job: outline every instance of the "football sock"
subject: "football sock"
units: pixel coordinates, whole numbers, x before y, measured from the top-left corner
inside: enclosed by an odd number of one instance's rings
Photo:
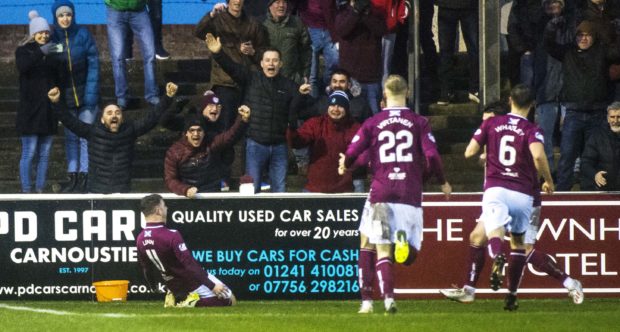
[[[481,247],[473,245],[470,245],[469,250],[468,265],[469,269],[466,280],[464,285],[469,286],[475,288],[480,274],[484,266],[486,257],[485,252],[486,247]]]
[[[382,298],[394,298],[394,288],[393,265],[391,259],[387,258],[382,258],[377,261],[376,265],[377,275],[381,292]]]
[[[536,269],[545,273],[561,282],[563,282],[568,276],[564,271],[560,269],[550,256],[543,252],[538,251],[534,249],[530,252],[528,258],[528,263],[532,264]]]
[[[493,237],[495,238],[490,238],[488,241],[488,248],[490,257],[493,259],[498,255],[501,254],[502,244],[502,240],[498,237]]]
[[[508,289],[511,294],[516,294],[523,275],[523,271],[525,267],[527,257],[524,250],[512,250],[509,257],[508,262]]]
[[[359,283],[362,300],[372,300],[374,279],[375,275],[376,251],[367,249],[360,249],[358,263]]]
[[[209,298],[202,298],[196,303],[196,307],[212,307],[227,306],[231,306],[232,302],[230,298],[229,298],[207,297]]]

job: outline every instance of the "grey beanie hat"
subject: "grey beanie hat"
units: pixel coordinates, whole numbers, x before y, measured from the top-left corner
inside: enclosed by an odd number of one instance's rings
[[[40,16],[36,10],[31,10],[28,15],[30,20],[29,27],[29,35],[32,36],[37,33],[39,32],[46,31],[51,31],[50,27],[46,19]]]
[[[73,14],[73,10],[68,6],[61,6],[57,8],[55,12],[55,16],[57,17],[61,14],[65,13],[69,13]]]

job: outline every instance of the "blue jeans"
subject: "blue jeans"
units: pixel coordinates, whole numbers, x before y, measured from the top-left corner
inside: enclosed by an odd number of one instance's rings
[[[542,129],[544,137],[544,149],[548,159],[549,167],[552,173],[555,170],[553,150],[553,139],[555,131],[555,126],[560,108],[560,104],[556,102],[551,102],[549,103],[544,103],[536,106],[535,120],[539,127]]]
[[[88,173],[88,141],[84,138],[80,138],[68,129],[65,127],[64,131],[65,133],[65,148],[67,163],[67,172],[72,173],[79,172],[84,173]],[[89,124],[93,123],[96,111],[93,109],[89,109],[85,107],[81,107],[79,111],[74,109],[70,111],[83,122]]]
[[[390,73],[391,63],[394,52],[394,48],[396,39],[396,33],[389,33],[391,34],[384,35],[382,39],[382,58],[383,70],[382,83],[384,83]]]
[[[272,192],[286,192],[286,175],[288,167],[288,149],[286,143],[271,145],[263,145],[247,137],[246,144],[246,174],[250,175],[253,179],[255,191],[257,194],[260,190],[261,174],[262,170],[268,167],[268,171],[270,179]]]
[[[36,156],[38,156],[38,162],[36,168],[35,192],[42,192],[45,186],[46,176],[48,167],[48,163],[52,142],[53,136],[25,135],[21,136],[22,146],[22,153],[19,165],[20,179],[23,193],[30,193],[32,189],[32,185],[30,177],[31,173],[32,163]]]
[[[528,55],[524,53],[521,57],[520,62],[520,82],[529,86],[530,87],[534,87],[534,55],[531,51]]]
[[[380,102],[382,98],[381,83],[377,82],[378,83],[360,83],[361,87],[361,96],[366,99],[373,113],[373,115],[379,113],[381,110],[379,106]]]
[[[469,62],[469,89],[472,93],[478,91],[479,87],[478,54],[478,9],[454,9],[439,7],[438,12],[438,28],[440,55],[440,63],[438,73],[440,80],[440,85],[442,96],[453,92],[454,87],[454,57],[458,43],[457,36],[457,30],[460,22],[461,29],[467,50]]]
[[[118,105],[122,108],[126,108],[129,95],[127,73],[125,61],[125,57],[127,53],[126,46],[126,38],[130,28],[138,42],[143,59],[144,65],[145,99],[148,103],[155,104],[158,102],[158,89],[155,76],[155,55],[154,38],[150,20],[146,9],[138,12],[128,11],[117,11],[107,6],[107,29],[110,55],[111,55],[113,73],[115,84],[115,93]]]
[[[602,126],[606,121],[606,115],[604,111],[582,112],[578,112],[567,109],[563,124],[560,151],[560,158],[557,170],[557,184],[556,189],[559,191],[570,191],[573,185],[573,178],[575,161],[581,155],[586,141],[596,131],[602,130]]]
[[[312,96],[316,98],[318,97],[320,89],[327,85],[331,78],[331,73],[338,65],[339,53],[335,43],[332,40],[328,30],[317,28],[307,28],[311,39],[312,55],[311,69],[310,73],[309,82],[312,87]],[[319,54],[323,53],[324,63],[325,67],[323,71],[323,82],[318,82],[319,68]]]

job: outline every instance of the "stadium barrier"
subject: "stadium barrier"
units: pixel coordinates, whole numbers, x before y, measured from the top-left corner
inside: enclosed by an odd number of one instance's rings
[[[197,261],[208,271],[229,285],[239,299],[350,299],[358,297],[357,270],[358,225],[366,195],[353,194],[332,195],[310,194],[261,194],[256,196],[203,194],[194,200],[170,194],[164,194],[168,207],[168,227],[179,230]],[[0,300],[32,299],[45,300],[95,300],[93,281],[122,279],[130,281],[128,299],[163,299],[163,285],[159,284],[155,294],[145,285],[137,259],[135,240],[144,222],[138,208],[143,194],[94,195],[0,195]],[[567,193],[544,197],[542,213],[543,222],[536,247],[552,255],[567,272],[582,281],[588,296],[617,297],[620,293],[620,261],[617,249],[620,241],[620,194]],[[468,236],[480,212],[481,194],[456,194],[447,202],[442,195],[426,194],[424,198],[424,240],[418,260],[410,267],[396,266],[396,293],[399,298],[439,298],[438,289],[462,283],[466,272],[465,259],[468,253]],[[520,290],[521,297],[565,296],[566,290],[556,281],[528,266]],[[488,280],[482,276],[479,286],[480,297],[502,295],[488,290]],[[490,262],[482,273],[484,277],[490,270]]]

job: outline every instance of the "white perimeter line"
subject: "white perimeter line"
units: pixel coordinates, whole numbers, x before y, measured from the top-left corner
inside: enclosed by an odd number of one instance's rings
[[[617,207],[620,201],[543,201],[541,206],[612,206]],[[481,201],[463,202],[457,202],[459,201],[452,202],[448,201],[446,202],[422,202],[422,207],[454,207],[481,206]]]
[[[123,318],[136,317],[136,315],[130,314],[109,313],[105,313],[101,314],[95,313],[89,314],[64,311],[49,309],[44,309],[36,308],[21,306],[13,306],[4,304],[0,304],[0,308],[18,311],[25,311],[39,313],[54,315],[62,316],[75,315],[89,315],[105,317],[114,318]]]
[[[569,292],[564,288],[519,288],[519,293],[524,294],[562,294]],[[394,289],[394,292],[398,294],[438,294],[440,289]],[[598,293],[602,294],[609,293],[620,293],[620,288],[584,288],[584,293]],[[484,294],[507,293],[507,289],[501,289],[496,292],[489,289],[476,289],[476,293],[480,294]]]

